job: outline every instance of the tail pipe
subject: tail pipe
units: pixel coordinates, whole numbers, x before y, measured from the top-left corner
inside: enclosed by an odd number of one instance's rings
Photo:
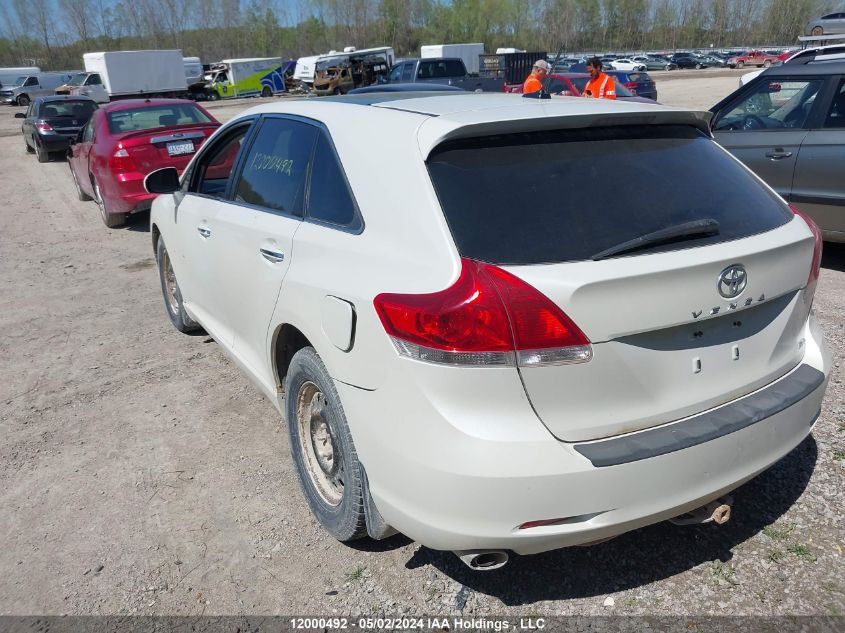
[[[676,525],[692,525],[713,522],[720,525],[729,521],[731,514],[731,509],[733,502],[733,497],[728,495],[715,500],[709,503],[677,517],[670,519],[670,522]]]
[[[501,568],[509,561],[509,554],[503,550],[462,550],[453,552],[471,569],[477,571],[489,571]]]

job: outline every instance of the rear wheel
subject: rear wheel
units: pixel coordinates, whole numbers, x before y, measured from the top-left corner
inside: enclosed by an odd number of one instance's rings
[[[817,26],[812,29],[811,34],[814,36],[820,36],[824,34],[824,30],[821,26]]]
[[[182,333],[187,333],[201,329],[199,324],[188,316],[184,306],[181,294],[163,238],[159,238],[156,247],[156,255],[165,307],[169,317],[175,328]]]
[[[28,106],[30,103],[30,99],[28,95],[22,94],[24,95],[20,95],[17,99],[17,104],[20,106]]]
[[[307,347],[297,352],[291,361],[285,383],[285,410],[292,454],[306,499],[314,515],[327,531],[340,541],[350,541],[367,535],[363,503],[363,471],[356,452],[341,403],[333,381],[313,348]]]
[[[207,99],[210,101],[215,101],[219,100],[219,94],[215,91],[210,91],[207,95]]]
[[[262,97],[267,98],[272,96],[272,90],[267,86],[265,86],[262,90],[261,95]]]
[[[48,162],[50,157],[49,153],[37,139],[35,141],[35,150],[37,161],[40,163],[44,163]]]
[[[765,60],[763,64],[764,69],[765,68],[769,68],[771,65],[771,61],[769,60]]]
[[[108,211],[107,204],[102,195],[98,184],[95,179],[94,184],[95,201],[99,208],[104,224],[109,228],[116,228],[122,226],[126,221],[126,214],[122,213],[111,213]]]

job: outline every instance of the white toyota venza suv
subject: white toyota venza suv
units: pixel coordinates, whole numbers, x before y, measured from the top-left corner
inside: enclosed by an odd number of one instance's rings
[[[812,308],[823,244],[817,227],[711,139],[707,115],[654,105],[570,98],[531,100],[512,95],[399,93],[285,101],[252,108],[223,126],[199,151],[179,182],[173,169],[151,173],[146,186],[157,193],[150,224],[167,312],[177,330],[205,329],[268,397],[287,420],[291,450],[308,504],[325,529],[342,541],[401,532],[433,549],[455,551],[474,568],[497,568],[512,551],[523,555],[600,540],[668,518],[725,519],[726,494],[782,458],[809,434],[819,414],[831,362]],[[606,176],[625,173],[628,187],[608,186]]]

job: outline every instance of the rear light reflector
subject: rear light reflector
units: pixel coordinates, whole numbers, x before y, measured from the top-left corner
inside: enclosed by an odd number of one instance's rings
[[[109,162],[111,169],[117,172],[123,172],[136,171],[137,169],[135,162],[127,150],[118,144],[118,148],[111,157]]]
[[[531,366],[585,362],[592,358],[592,349],[589,341],[580,329],[549,299],[527,283],[498,267],[462,258],[462,268],[458,279],[450,288],[430,294],[379,294],[373,302],[382,324],[400,355],[424,361],[445,364],[483,366]]]
[[[528,521],[518,526],[519,530],[548,526],[561,525],[570,522],[572,517],[566,517],[564,518],[530,521]]]
[[[52,127],[49,123],[45,122],[37,122],[36,121],[35,126],[39,131],[44,132],[49,132],[54,131]]]

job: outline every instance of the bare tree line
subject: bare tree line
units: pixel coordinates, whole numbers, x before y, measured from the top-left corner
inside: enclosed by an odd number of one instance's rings
[[[152,0],[6,0],[0,4],[0,65],[38,65],[46,69],[81,67],[81,54],[88,51],[175,48],[209,61],[227,57],[279,55],[293,57],[351,46],[393,45],[399,55],[414,55],[422,43],[483,42],[488,51],[504,46],[546,51],[642,50],[794,43],[808,19],[832,10],[831,0],[450,0]]]

